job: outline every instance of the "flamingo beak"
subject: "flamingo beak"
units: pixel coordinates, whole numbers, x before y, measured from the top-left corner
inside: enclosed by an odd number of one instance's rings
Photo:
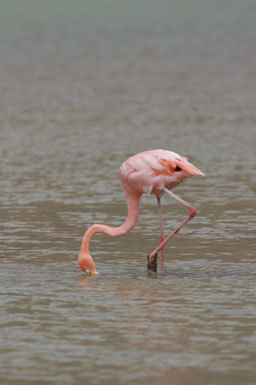
[[[90,271],[90,276],[95,276],[99,275],[99,272],[95,270],[96,271]]]
[[[91,276],[94,276],[99,275],[99,272],[95,270],[91,271],[89,268],[85,268],[83,271]]]
[[[187,162],[186,164],[183,163],[182,167],[185,172],[189,174],[189,176],[194,176],[196,175],[205,176],[205,175],[202,171],[197,168],[191,163]]]

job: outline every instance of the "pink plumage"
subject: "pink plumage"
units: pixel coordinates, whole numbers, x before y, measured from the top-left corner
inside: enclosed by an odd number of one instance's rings
[[[127,159],[120,168],[120,175],[121,181],[125,190],[132,188],[142,193],[146,193],[158,195],[163,195],[163,187],[170,189],[176,186],[189,176],[196,175],[203,175],[203,173],[192,165],[187,159],[174,152],[159,149],[157,150],[146,151],[135,155]],[[180,172],[174,171],[177,167],[181,169]]]
[[[172,237],[191,219],[195,216],[196,211],[186,202],[170,191],[170,190],[189,177],[196,175],[205,175],[184,157],[174,152],[159,149],[140,153],[130,157],[120,166],[120,179],[125,192],[127,203],[128,212],[127,217],[122,225],[116,228],[113,228],[105,225],[97,224],[92,225],[86,232],[83,238],[78,261],[82,271],[88,270],[93,275],[98,274],[96,270],[94,262],[89,251],[89,246],[90,240],[94,234],[101,233],[114,237],[124,235],[128,232],[135,226],[139,213],[139,204],[142,193],[152,194],[156,196],[159,208],[160,230],[160,241],[158,246],[148,256],[148,269],[156,271],[156,262],[157,252],[161,249],[161,266],[163,270],[163,249],[168,240]],[[166,192],[190,210],[190,215],[168,236],[164,240],[161,210],[161,196]]]

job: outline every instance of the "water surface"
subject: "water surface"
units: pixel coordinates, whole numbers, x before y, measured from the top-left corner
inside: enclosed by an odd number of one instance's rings
[[[256,383],[255,227],[255,147],[256,9],[254,0],[213,2],[200,0],[120,2],[115,0],[88,2],[15,0],[1,4],[0,25],[0,95],[1,103],[0,126],[0,246],[0,328],[0,372],[1,384],[131,384],[252,385]],[[98,235],[92,240],[91,249],[100,276],[91,278],[78,271],[77,256],[84,231],[95,222],[119,226],[125,218],[126,209],[118,172],[121,163],[129,156],[140,151],[157,148],[169,149],[188,156],[193,163],[207,174],[205,178],[192,178],[174,191],[197,209],[198,215],[167,245],[165,253],[165,271],[152,276],[146,273],[146,257],[158,242],[159,232],[156,200],[150,196],[142,197],[140,217],[136,228],[125,237],[114,239]],[[163,212],[166,233],[174,228],[187,214],[185,209],[165,196]]]

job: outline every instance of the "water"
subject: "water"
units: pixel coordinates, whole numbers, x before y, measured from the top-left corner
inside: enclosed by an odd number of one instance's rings
[[[256,115],[255,110],[256,74],[255,23],[256,9],[254,0],[213,2],[200,0],[120,2],[114,0],[91,2],[13,0],[1,3],[0,26],[0,96],[1,104],[0,127],[0,231],[1,243],[0,372],[1,384],[141,384],[252,385],[256,384],[255,281],[255,190],[255,133]],[[124,159],[137,152],[155,148],[169,149],[188,156],[206,174],[205,178],[192,178],[174,191],[197,208],[198,214],[167,246],[165,256],[166,270],[150,277],[146,271],[146,256],[158,242],[157,204],[153,196],[143,196],[138,225],[131,233],[118,239],[96,236],[90,245],[100,276],[91,278],[78,271],[77,258],[82,236],[87,227],[96,222],[119,226],[127,213],[117,171]],[[166,233],[175,227],[187,213],[179,204],[165,197],[163,212]]]

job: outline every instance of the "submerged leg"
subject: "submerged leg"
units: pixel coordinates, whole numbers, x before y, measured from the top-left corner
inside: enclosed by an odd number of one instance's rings
[[[160,238],[159,245],[161,245],[164,240],[163,229],[162,213],[161,206],[161,198],[159,197],[157,197],[158,207],[159,216],[160,232]],[[161,256],[160,260],[161,266],[161,270],[164,270],[164,247],[162,246],[160,250],[161,252]]]
[[[164,191],[170,195],[176,200],[184,206],[188,208],[190,212],[190,215],[173,231],[164,239],[162,243],[161,243],[149,254],[148,258],[149,264],[153,258],[157,253],[178,231],[196,215],[196,210],[192,207],[186,202],[180,198],[175,194],[169,190],[165,188],[164,187]]]
[[[149,257],[150,257],[148,254],[147,261],[147,268],[149,272],[157,272],[157,253],[155,253],[153,257],[152,256],[150,260]]]
[[[158,209],[159,216],[160,232],[160,236],[159,245],[161,245],[164,240],[163,229],[162,213],[161,206],[161,198],[159,197],[157,197]],[[149,271],[157,272],[157,253],[156,253],[153,258],[149,259],[149,255],[147,258],[147,267]],[[161,250],[161,259],[160,257],[161,270],[165,269],[164,268],[164,258],[163,253],[164,247],[161,247],[160,252]]]

